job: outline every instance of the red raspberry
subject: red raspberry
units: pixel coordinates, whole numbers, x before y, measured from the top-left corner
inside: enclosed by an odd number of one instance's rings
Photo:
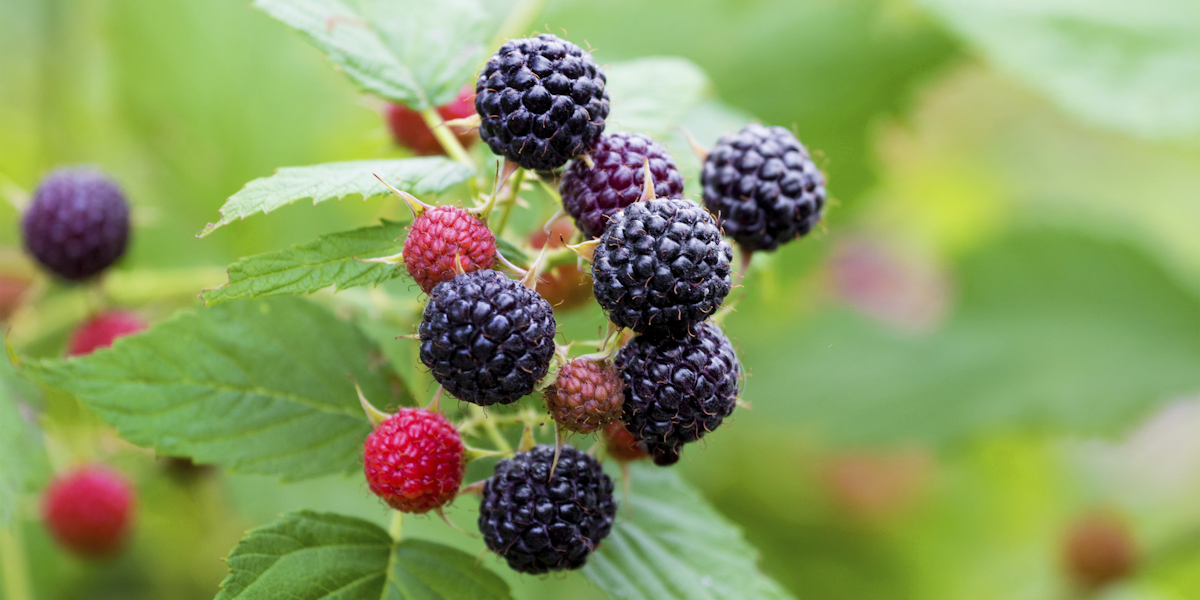
[[[559,371],[553,385],[546,390],[544,396],[549,410],[555,421],[568,430],[586,434],[599,431],[620,416],[624,397],[624,382],[609,361],[600,362],[578,358],[564,365]]]
[[[386,117],[395,140],[399,144],[409,148],[419,155],[432,155],[445,154],[442,146],[425,122],[421,114],[401,104],[389,103],[386,110]],[[475,114],[474,100],[475,95],[471,86],[465,86],[458,96],[451,102],[436,109],[444,120],[451,120],[465,118]],[[465,148],[479,140],[477,128],[471,128],[454,126],[451,130]]]
[[[123,311],[113,311],[98,315],[77,329],[70,339],[67,352],[67,356],[81,356],[91,354],[94,350],[111,346],[116,338],[141,332],[148,327],[147,323],[135,313]]]
[[[42,515],[48,529],[55,539],[69,550],[84,557],[99,558],[112,556],[121,548],[127,537],[132,523],[136,500],[131,484],[121,475],[101,466],[91,465],[64,474],[53,480],[43,496]]]
[[[1063,549],[1063,563],[1067,574],[1077,587],[1087,590],[1096,590],[1130,575],[1136,566],[1138,553],[1135,541],[1127,523],[1116,515],[1102,512],[1096,512],[1084,516],[1074,523],[1066,534]]]
[[[621,421],[617,420],[612,423],[604,430],[603,434],[606,444],[607,453],[617,461],[626,462],[647,458],[648,454],[639,446],[638,441],[625,427]]]
[[[461,208],[450,206],[437,206],[427,210],[413,222],[403,248],[403,256],[408,273],[415,279],[425,293],[430,293],[437,284],[452,279],[458,272],[455,266],[455,257],[458,257],[462,271],[467,273],[492,268],[495,261],[496,251],[495,237],[485,222]]]
[[[592,299],[592,291],[591,278],[580,270],[574,263],[559,266],[547,273],[540,275],[536,291],[556,310],[565,310],[585,304]],[[529,238],[530,244],[536,250],[540,250],[548,241],[551,249],[564,248],[565,240],[569,240],[575,229],[569,218],[563,217],[554,221],[551,225],[549,234],[542,230],[536,230]]]
[[[452,501],[457,493],[464,477],[464,446],[457,430],[440,414],[421,409],[403,408],[378,426],[367,438],[364,445],[364,472],[371,491],[393,508],[401,512],[422,513],[438,508]]]

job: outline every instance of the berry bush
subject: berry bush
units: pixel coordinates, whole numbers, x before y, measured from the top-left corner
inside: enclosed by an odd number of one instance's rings
[[[807,33],[849,20],[874,0],[839,9],[799,3],[587,3],[573,22],[561,8],[534,0],[253,0],[252,8],[189,27],[171,2],[141,15],[105,2],[106,28],[161,22],[162,33],[102,52],[77,80],[80,102],[126,107],[102,135],[127,129],[156,140],[133,152],[127,131],[106,149],[55,147],[71,136],[46,134],[47,157],[81,157],[9,180],[10,153],[0,146],[0,215],[15,217],[0,237],[0,315],[7,359],[0,361],[0,600],[110,598],[535,600],[539,598],[683,599],[1120,597],[1186,600],[1200,557],[1183,524],[1196,523],[1188,458],[1163,459],[1161,482],[1105,488],[1103,469],[1136,471],[1137,450],[1084,447],[1069,436],[1113,434],[1168,400],[1199,389],[1196,293],[1109,229],[1017,229],[1081,209],[1047,199],[1067,186],[1028,157],[1000,178],[960,165],[973,152],[998,160],[1053,117],[1006,122],[1035,102],[970,70],[946,33],[894,6],[848,34],[811,37],[774,23],[814,20]],[[1102,197],[1116,221],[1166,235],[1152,246],[1187,267],[1192,244],[1167,224],[1188,218],[1130,217],[1130,188],[1090,172],[1072,194]],[[313,98],[359,111],[319,125],[362,132],[289,154],[313,116],[294,108]],[[879,92],[895,80],[925,81],[954,63],[967,70],[929,101]],[[127,80],[131,63],[156,74],[155,84],[113,99],[91,89],[87,72]],[[1111,162],[1151,172],[1140,189],[1189,188],[1190,176],[1119,153]],[[275,84],[265,56],[281,69],[308,59],[316,84],[257,97]],[[188,72],[238,72],[256,92],[192,84]],[[725,76],[718,87],[695,63],[642,50],[680,44]],[[168,65],[147,49],[189,44],[206,50],[194,62]],[[245,27],[255,44],[226,55],[212,37]],[[202,188],[203,212],[147,195]],[[959,115],[948,124],[913,109],[912,124],[888,121],[918,102]],[[996,197],[1027,186],[1038,209],[1001,207]],[[981,26],[956,24],[963,11],[919,3],[969,37]],[[571,32],[628,29],[622,46]],[[642,11],[690,24],[663,31],[640,21]],[[1079,155],[1102,163],[1113,141],[1101,136]],[[250,115],[230,124],[209,114],[213,101]],[[1147,438],[1191,439],[1166,425],[1150,424]],[[86,27],[38,45],[51,57]],[[977,120],[975,107],[995,95],[1003,106]],[[0,114],[18,145],[31,130]],[[777,105],[820,115],[796,122]],[[83,17],[45,9],[47,23]],[[1103,103],[1084,103],[1091,120],[1102,119]],[[839,68],[805,65],[845,54]],[[1054,148],[1086,137],[1068,128]],[[177,123],[207,123],[211,139]],[[842,83],[842,69],[875,77]],[[1020,73],[1011,54],[994,61]],[[167,103],[167,88],[192,90]],[[1068,80],[1085,88],[1088,68]],[[1174,421],[1200,423],[1195,409]],[[969,136],[970,148],[942,146]]]

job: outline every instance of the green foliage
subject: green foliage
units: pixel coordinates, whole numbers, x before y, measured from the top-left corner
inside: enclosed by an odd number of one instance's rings
[[[29,410],[37,392],[36,387],[22,378],[4,354],[0,359],[0,529],[7,527],[15,512],[20,495],[35,488],[44,478],[49,466],[40,433],[23,412],[22,406]],[[0,337],[0,346],[6,341]]]
[[[951,27],[981,49],[988,59],[1052,96],[1060,105],[1092,122],[1153,138],[1188,138],[1200,133],[1200,4],[1189,0],[1150,0],[1133,3],[1112,0],[1089,2],[1066,0],[1015,2],[1008,0],[922,0],[922,4],[941,16]]]
[[[312,242],[285,250],[243,258],[228,267],[229,281],[220,287],[204,291],[203,298],[206,305],[213,305],[234,300],[260,298],[286,294],[303,294],[334,285],[340,290],[358,286],[378,284],[397,276],[401,271],[395,264],[369,263],[356,260],[394,255],[401,251],[404,242],[398,240],[404,235],[404,224],[384,221],[383,224],[319,237]]]
[[[605,72],[613,109],[606,121],[609,127],[661,137],[673,133],[670,127],[679,125],[687,114],[712,93],[711,85],[703,71],[692,62],[678,57],[653,57],[612,64]]]
[[[77,359],[36,361],[26,367],[45,384],[71,393],[115,427],[123,438],[136,444],[153,447],[162,455],[191,457],[199,462],[220,464],[236,472],[278,475],[286,481],[360,469],[361,444],[371,427],[358,402],[349,375],[361,385],[366,395],[381,406],[388,397],[387,373],[376,365],[378,351],[354,325],[338,320],[314,303],[295,298],[277,298],[268,300],[242,301],[182,314],[139,335],[119,339],[111,349]]]
[[[418,540],[393,541],[387,531],[367,521],[335,514],[300,511],[284,515],[270,525],[251,531],[227,559],[231,572],[222,585],[216,600],[293,598],[299,600],[334,598],[349,600],[506,600],[511,598],[507,585],[493,573],[477,565],[474,557],[444,545]]]
[[[472,79],[488,48],[485,43],[493,32],[482,6],[475,0],[441,0],[434,2],[419,0],[364,0],[356,2],[337,0],[255,0],[253,6],[300,31],[361,87],[384,98],[403,103],[417,109],[428,109],[448,102],[455,97],[464,83]]]
[[[611,597],[622,600],[688,600],[696,598],[736,598],[748,600],[792,598],[779,585],[761,573],[756,566],[756,552],[743,538],[740,530],[713,509],[702,496],[674,471],[645,464],[631,466],[632,488],[628,497],[622,497],[618,522],[610,536],[584,567],[584,574]]]
[[[1068,233],[1028,232],[1003,240],[967,258],[960,267],[957,309],[941,327],[928,335],[897,331],[841,310],[830,310],[800,328],[762,322],[746,344],[744,361],[761,372],[790,374],[747,382],[747,398],[756,406],[755,416],[803,423],[826,439],[847,443],[892,443],[915,440],[931,443],[959,441],[987,430],[1023,427],[1101,435],[1122,430],[1171,397],[1200,387],[1200,300],[1139,252],[1120,244]],[[774,350],[785,343],[791,348],[787,354]]]
[[[261,211],[265,214],[299,200],[312,198],[314,204],[351,195],[359,195],[366,199],[374,196],[389,193],[387,187],[377,179],[377,175],[399,190],[418,195],[440,192],[468,179],[473,174],[469,168],[441,157],[404,159],[348,161],[301,167],[282,167],[272,176],[253,180],[227,200],[220,210],[222,217],[217,223],[210,223],[198,236],[207,236],[218,228]]]

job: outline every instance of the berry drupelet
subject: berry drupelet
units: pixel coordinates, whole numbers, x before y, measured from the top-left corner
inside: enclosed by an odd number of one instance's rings
[[[739,132],[722,137],[708,154],[702,169],[703,198],[708,209],[717,215],[722,229],[746,251],[773,251],[780,245],[807,234],[821,218],[826,197],[825,178],[811,158],[807,150],[790,131],[781,127],[767,127],[750,123]]]
[[[553,419],[567,430],[587,434],[601,430],[620,416],[623,399],[623,381],[610,362],[577,358],[563,365],[559,371],[554,382],[545,392],[545,401]]]
[[[129,235],[129,210],[124,194],[114,182],[98,171],[78,168],[64,168],[52,172],[43,179],[34,193],[32,202],[22,221],[24,243],[31,255],[46,268],[61,278],[76,281],[86,279],[103,271],[119,259],[125,251]]]
[[[656,197],[672,198],[683,194],[684,181],[671,155],[660,145],[646,135],[617,132],[602,136],[591,153],[594,166],[590,167],[585,161],[575,160],[564,172],[560,185],[563,207],[587,238],[596,238],[602,234],[613,214],[638,200],[643,192],[645,165],[648,159]]]
[[[403,408],[382,422],[367,438],[364,444],[364,472],[371,491],[395,510],[410,513],[422,513],[445,506],[455,498],[464,477],[464,446],[457,430],[440,414],[426,410],[413,408]]]
[[[42,504],[42,517],[48,529],[56,541],[73,553],[88,558],[108,558],[119,552],[128,537],[132,525],[136,503],[135,493],[128,480],[121,475],[102,466],[88,465],[63,474],[54,479],[45,492]]]
[[[67,356],[80,356],[89,354],[97,349],[110,347],[116,338],[141,332],[148,327],[147,323],[135,313],[124,311],[112,311],[98,315],[84,324],[73,333],[68,343]]]
[[[471,272],[493,268],[496,256],[496,243],[494,235],[483,220],[458,207],[452,206],[435,206],[425,211],[413,221],[403,247],[403,258],[408,272],[425,293],[429,293],[440,283],[451,279],[460,271]]]
[[[590,54],[574,44],[551,34],[542,34],[535,38],[508,40],[488,61],[477,79],[475,106],[481,119],[480,136],[496,155],[503,156],[525,169],[552,170],[561,167],[573,157],[591,151],[604,129],[604,122],[609,112],[609,98],[605,87],[606,79]]]
[[[581,567],[600,542],[610,533],[616,511],[612,482],[595,459],[570,445],[564,445],[551,478],[551,469],[555,451],[554,446],[541,445],[498,463],[492,476],[484,485],[478,525],[488,548],[506,559],[510,567],[519,572],[535,574]]]

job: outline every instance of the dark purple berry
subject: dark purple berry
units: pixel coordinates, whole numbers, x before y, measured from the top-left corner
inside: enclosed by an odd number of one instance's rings
[[[600,71],[591,55],[574,44],[551,34],[542,34],[537,37],[509,40],[487,62],[477,79],[475,108],[481,118],[480,133],[495,155],[503,156],[526,169],[551,170],[561,167],[571,158],[590,151],[603,132],[609,106],[605,75]]]
[[[478,525],[488,548],[506,559],[510,567],[519,572],[534,574],[581,567],[600,542],[610,533],[616,510],[612,481],[594,458],[570,445],[564,445],[551,478],[551,469],[555,450],[553,446],[542,445],[499,462],[484,486]]]
[[[614,215],[595,249],[592,266],[593,290],[596,299],[614,323],[641,333],[663,334],[674,337],[688,336],[696,324],[708,318],[719,307],[730,290],[732,248],[722,237],[712,216],[702,207],[691,201],[682,199],[656,199],[633,204]]]
[[[734,347],[718,326],[712,323],[704,323],[696,328],[695,335],[680,339],[646,336],[635,337],[621,349],[614,361],[625,382],[625,396],[622,419],[628,431],[645,445],[657,464],[666,466],[677,462],[682,445],[697,440],[716,429],[735,408],[738,394],[741,369]]]
[[[99,171],[77,168],[65,168],[53,171],[42,180],[34,194],[32,202],[22,221],[25,246],[33,257],[50,271],[67,280],[82,280],[100,273],[119,259],[125,251],[129,234],[129,209],[124,195],[115,183]]]
[[[702,169],[703,198],[709,210],[716,214],[723,231],[747,251],[773,251],[781,244],[807,234],[821,218],[826,196],[825,177],[812,160],[807,150],[790,131],[781,127],[767,127],[750,123],[739,132],[722,137],[709,153]]]
[[[684,190],[684,181],[672,156],[661,146],[645,135],[616,132],[602,136],[591,153],[594,167],[589,167],[585,161],[575,160],[565,171],[561,179],[560,188],[564,210],[574,218],[577,227],[589,238],[600,237],[613,213],[639,200],[643,190],[645,162],[648,158],[656,196],[667,198],[681,196]]]
[[[419,330],[421,361],[448,393],[464,401],[483,406],[511,403],[532,392],[537,382],[546,375],[555,349],[556,324],[551,306],[535,292],[497,271],[482,270],[458,275],[434,287],[425,308]]]

